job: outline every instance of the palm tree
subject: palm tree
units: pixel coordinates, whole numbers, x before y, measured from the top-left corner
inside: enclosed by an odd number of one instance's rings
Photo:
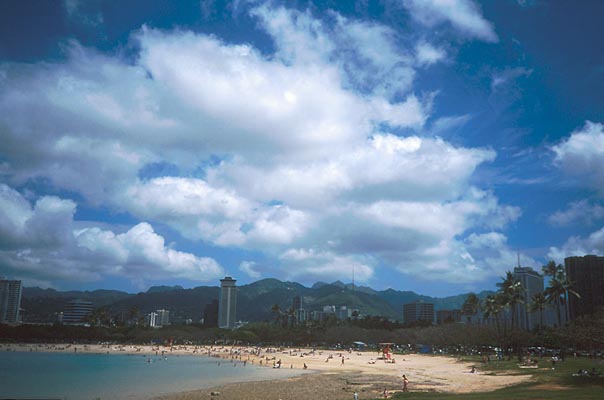
[[[531,302],[529,309],[532,312],[540,312],[540,319],[539,330],[543,329],[544,322],[543,319],[543,311],[547,308],[548,302],[545,293],[541,292],[536,294],[532,297]]]
[[[559,328],[561,325],[561,307],[565,290],[561,282],[556,277],[552,277],[550,281],[548,286],[545,291],[545,295],[548,303],[552,304],[556,307],[557,325]]]
[[[275,321],[277,324],[281,321],[282,313],[279,305],[278,304],[274,304],[271,308],[271,311],[274,315]]]
[[[576,297],[576,298],[580,298],[580,294],[573,289],[573,284],[568,278],[564,272],[563,271],[563,275],[559,277],[562,286],[564,290],[564,296],[563,300],[565,305],[565,314],[566,320],[567,322],[569,318],[568,313],[568,299],[569,295],[572,295]]]
[[[287,321],[288,325],[293,326],[296,324],[295,311],[293,307],[293,306],[289,308],[286,313]]]
[[[483,308],[484,310],[484,318],[487,319],[494,315],[495,318],[495,322],[498,333],[500,333],[499,319],[499,315],[502,310],[502,307],[496,295],[488,295],[485,299]]]
[[[524,289],[522,285],[513,275],[511,271],[507,271],[505,277],[500,279],[503,281],[496,284],[500,287],[501,298],[503,302],[502,305],[510,308],[511,312],[511,329],[515,329],[516,315],[517,314],[516,305],[524,303]]]
[[[560,265],[556,265],[554,261],[549,261],[548,264],[542,267],[543,274],[552,278],[557,276],[558,272],[562,270],[562,266]]]
[[[472,315],[476,314],[480,306],[480,300],[476,294],[474,293],[469,293],[467,297],[462,306],[462,309],[463,313],[468,315]]]
[[[542,268],[545,275],[550,277],[549,285],[545,292],[547,302],[556,306],[558,327],[560,327],[562,322],[561,313],[561,306],[567,304],[569,293],[579,298],[579,294],[572,289],[572,284],[568,279],[562,265],[557,265],[551,260],[547,265]],[[565,319],[568,320],[568,317],[565,306]]]
[[[138,307],[134,304],[129,310],[127,315],[129,324],[131,323],[136,324],[138,324],[140,315],[140,311]]]

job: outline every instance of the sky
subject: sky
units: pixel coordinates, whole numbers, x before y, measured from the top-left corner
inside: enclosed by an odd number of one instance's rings
[[[0,5],[0,274],[32,286],[68,289],[142,291],[153,285],[214,286],[228,273],[243,285],[266,277],[309,284],[339,280],[380,289],[391,288],[435,296],[494,289],[501,276],[519,264],[540,270],[550,259],[562,264],[568,255],[604,254],[604,49],[603,2],[429,0],[287,1],[4,1]]]

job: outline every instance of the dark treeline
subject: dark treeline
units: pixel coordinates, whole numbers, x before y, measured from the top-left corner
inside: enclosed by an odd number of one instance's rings
[[[249,324],[235,330],[227,330],[196,325],[175,325],[156,329],[139,326],[129,327],[94,327],[50,325],[23,325],[12,327],[0,325],[0,342],[67,342],[90,343],[104,342],[127,343],[165,343],[169,341],[178,344],[192,343],[205,344],[220,342],[235,342],[257,345],[330,346],[339,344],[344,347],[351,346],[354,341],[361,341],[371,345],[383,342],[390,342],[403,345],[430,345],[454,351],[458,347],[474,347],[495,346],[514,352],[530,347],[569,348],[591,351],[604,349],[604,311],[596,315],[580,318],[562,328],[548,328],[530,332],[519,330],[509,330],[504,333],[493,326],[482,326],[453,323],[438,326],[420,327],[404,327],[384,321],[382,325],[373,320],[326,321],[310,325],[285,327],[272,321]]]

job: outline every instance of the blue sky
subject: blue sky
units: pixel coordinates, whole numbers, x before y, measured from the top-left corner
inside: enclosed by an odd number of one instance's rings
[[[4,1],[0,15],[0,274],[34,285],[64,289],[112,288],[136,292],[158,284],[213,285],[227,273],[244,283],[268,277],[311,284],[317,281],[350,280],[354,268],[356,282],[379,289],[392,288],[439,296],[494,288],[494,283],[518,262],[537,269],[551,259],[561,263],[567,255],[604,254],[604,61],[601,2],[387,0],[270,2],[254,1],[113,1]]]

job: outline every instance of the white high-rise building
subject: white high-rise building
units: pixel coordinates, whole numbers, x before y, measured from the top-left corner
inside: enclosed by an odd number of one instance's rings
[[[236,311],[237,293],[236,280],[229,276],[224,277],[226,278],[220,280],[221,284],[219,304],[218,327],[223,328],[231,329],[235,328],[236,322]]]
[[[156,311],[157,315],[157,325],[162,326],[166,326],[170,324],[169,319],[169,310],[168,310],[161,309]]]
[[[156,312],[152,312],[147,315],[147,323],[149,327],[156,327],[158,326],[157,322],[158,318],[157,318],[158,316]]]
[[[540,316],[538,312],[533,312],[527,311],[527,307],[530,308],[533,296],[544,291],[544,277],[529,267],[519,267],[514,267],[513,275],[516,280],[520,282],[524,290],[523,301],[525,303],[516,305],[516,311],[517,326],[522,329],[530,331],[536,328],[540,322]]]

